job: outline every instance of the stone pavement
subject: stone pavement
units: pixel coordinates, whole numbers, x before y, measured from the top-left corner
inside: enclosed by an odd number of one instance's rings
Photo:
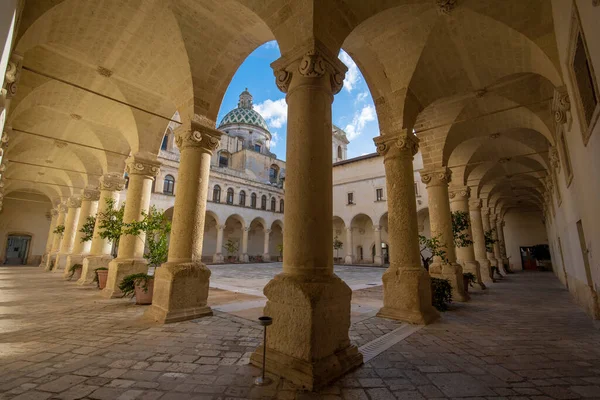
[[[455,305],[438,323],[425,327],[392,347],[355,371],[317,394],[300,392],[287,382],[276,379],[273,385],[262,388],[252,387],[252,380],[260,372],[248,364],[248,355],[260,344],[261,332],[251,321],[218,311],[213,317],[162,326],[139,320],[146,307],[136,306],[126,299],[104,301],[93,288],[82,287],[32,267],[0,267],[0,399],[241,399],[256,398],[301,399],[420,399],[424,398],[551,399],[600,398],[600,333],[585,314],[571,302],[569,295],[551,273],[523,273],[511,275],[485,292],[474,292],[470,303]],[[354,342],[360,345],[401,325],[374,317],[353,324],[350,334]],[[378,296],[379,287],[361,291],[361,297]],[[224,296],[211,290],[211,304]]]

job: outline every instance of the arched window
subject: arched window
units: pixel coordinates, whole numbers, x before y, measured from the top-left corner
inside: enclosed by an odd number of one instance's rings
[[[276,183],[278,182],[279,168],[277,165],[274,164],[270,166],[269,173],[269,179],[270,183]]]
[[[129,177],[127,173],[124,174],[125,184],[125,189],[127,189],[129,184]]]
[[[263,195],[261,199],[261,209],[266,210],[267,206],[267,199],[266,195]]]
[[[233,204],[234,198],[234,191],[232,188],[228,188],[230,189],[227,189],[227,195],[226,200],[227,204]]]
[[[284,200],[282,199],[280,199],[279,206],[280,209],[279,212],[282,213],[284,212]]]
[[[175,180],[173,176],[171,175],[166,175],[164,179],[163,189],[163,193],[165,194],[172,195],[174,194],[174,188]]]
[[[251,206],[252,208],[256,208],[257,206],[257,195],[254,193],[252,193],[251,196]]]
[[[275,197],[272,197],[271,200],[271,211],[275,212],[276,210],[276,201]]]
[[[342,150],[341,146],[338,146],[337,151],[337,157],[338,159],[342,159]]]
[[[163,138],[163,140],[161,146],[161,150],[165,150],[166,152],[168,145],[168,136],[166,133]]]
[[[219,185],[215,185],[213,191],[213,202],[214,202],[220,203],[221,189]]]
[[[241,206],[245,206],[246,204],[246,195],[245,191],[241,190],[239,194],[239,205]]]

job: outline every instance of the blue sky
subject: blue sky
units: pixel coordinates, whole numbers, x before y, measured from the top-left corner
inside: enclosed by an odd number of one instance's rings
[[[244,62],[234,76],[226,93],[222,103],[218,118],[218,125],[226,113],[237,106],[239,95],[246,87],[253,96],[255,108],[266,120],[274,139],[271,146],[271,151],[277,154],[278,159],[285,160],[287,110],[284,93],[280,92],[275,83],[275,79],[270,64],[281,56],[276,42],[268,42],[255,50]],[[379,135],[378,123],[372,98],[362,75],[352,60],[345,52],[340,52],[340,59],[349,67],[343,89],[335,96],[332,108],[333,120],[334,124],[345,130],[350,141],[348,148],[348,157],[350,158],[374,152],[375,148],[372,138]]]

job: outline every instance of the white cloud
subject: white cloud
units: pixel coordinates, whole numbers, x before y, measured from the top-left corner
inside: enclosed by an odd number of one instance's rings
[[[355,100],[355,104],[358,104],[363,102],[367,99],[369,94],[365,91],[358,94]]]
[[[287,121],[287,104],[284,98],[275,101],[268,99],[261,103],[253,105],[254,110],[258,112],[266,121],[268,125],[274,128],[281,128]]]
[[[341,60],[348,68],[344,81],[343,86],[349,93],[354,89],[356,85],[361,79],[359,69],[355,63],[352,59],[345,51],[341,50],[339,56]]]
[[[276,147],[277,143],[278,143],[279,137],[277,132],[271,132],[271,135],[270,148],[272,148]]]
[[[361,110],[356,112],[353,117],[352,122],[345,127],[344,129],[347,135],[348,140],[352,140],[360,135],[366,124],[371,121],[375,121],[376,114],[374,106],[370,105],[365,105]]]
[[[273,40],[265,43],[264,46],[267,49],[278,49],[279,47],[277,41]]]

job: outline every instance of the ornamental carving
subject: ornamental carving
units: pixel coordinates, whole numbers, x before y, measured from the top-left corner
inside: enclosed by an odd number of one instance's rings
[[[82,199],[80,196],[72,196],[74,197],[70,197],[67,202],[67,206],[70,208],[79,208],[81,207]]]
[[[399,151],[390,153],[391,156],[392,154],[399,155],[406,155],[412,157],[418,152],[419,146],[419,139],[411,133],[407,133],[407,131],[403,131],[397,134],[393,134],[385,135],[374,138],[375,145],[378,153],[383,156],[387,155],[392,148]]]
[[[326,72],[326,64],[322,56],[315,50],[309,50],[303,57],[300,62],[298,69],[299,73],[303,76],[312,78],[313,77],[319,77],[323,76]]]
[[[449,188],[449,198],[451,199],[464,200],[469,199],[470,195],[470,188],[467,186],[463,187],[453,187]]]
[[[65,204],[62,203],[57,206],[59,213],[63,213],[63,214],[67,212],[68,210],[68,208],[66,204]]]
[[[7,68],[5,75],[5,84],[6,94],[7,100],[15,96],[17,91],[17,86],[19,81],[21,70],[22,61],[22,57],[15,54],[14,53],[8,63]]]
[[[125,187],[125,180],[121,174],[117,173],[108,173],[101,177],[99,186],[101,190],[112,191],[122,191]]]
[[[487,217],[490,215],[490,209],[486,207],[482,207],[481,210],[482,216]]]
[[[215,129],[207,127],[198,123],[192,122],[191,129],[178,129],[175,133],[175,139],[177,147],[181,150],[188,147],[200,148],[211,153],[219,147],[220,143],[221,132]]]
[[[88,188],[83,191],[83,199],[87,201],[98,201],[100,198],[100,191],[96,189],[92,188]]]
[[[127,161],[126,170],[129,175],[140,175],[152,177],[156,177],[160,170],[160,162],[152,160],[143,159],[135,156],[131,156]]]
[[[452,10],[456,7],[458,0],[435,0],[435,2],[438,8],[438,13],[441,14],[445,15],[449,15]]]
[[[558,151],[556,147],[551,146],[550,148],[549,146],[549,159],[550,163],[554,169],[555,168],[559,173],[560,171],[560,160]]]
[[[567,112],[571,110],[570,100],[566,88],[563,87],[555,89],[552,107],[552,112],[553,110],[555,120],[557,124],[563,124],[567,122],[568,118]]]
[[[451,181],[451,175],[452,173],[450,169],[445,167],[435,170],[424,170],[420,171],[421,177],[422,182],[428,186],[445,185],[449,184]]]
[[[53,218],[56,218],[57,217],[59,213],[57,209],[51,209],[50,213]]]
[[[482,201],[481,199],[473,198],[469,200],[469,209],[472,210],[478,210],[480,209],[482,205]]]
[[[274,72],[276,80],[276,84],[280,91],[287,93],[292,77],[292,73],[283,69],[275,71]]]

